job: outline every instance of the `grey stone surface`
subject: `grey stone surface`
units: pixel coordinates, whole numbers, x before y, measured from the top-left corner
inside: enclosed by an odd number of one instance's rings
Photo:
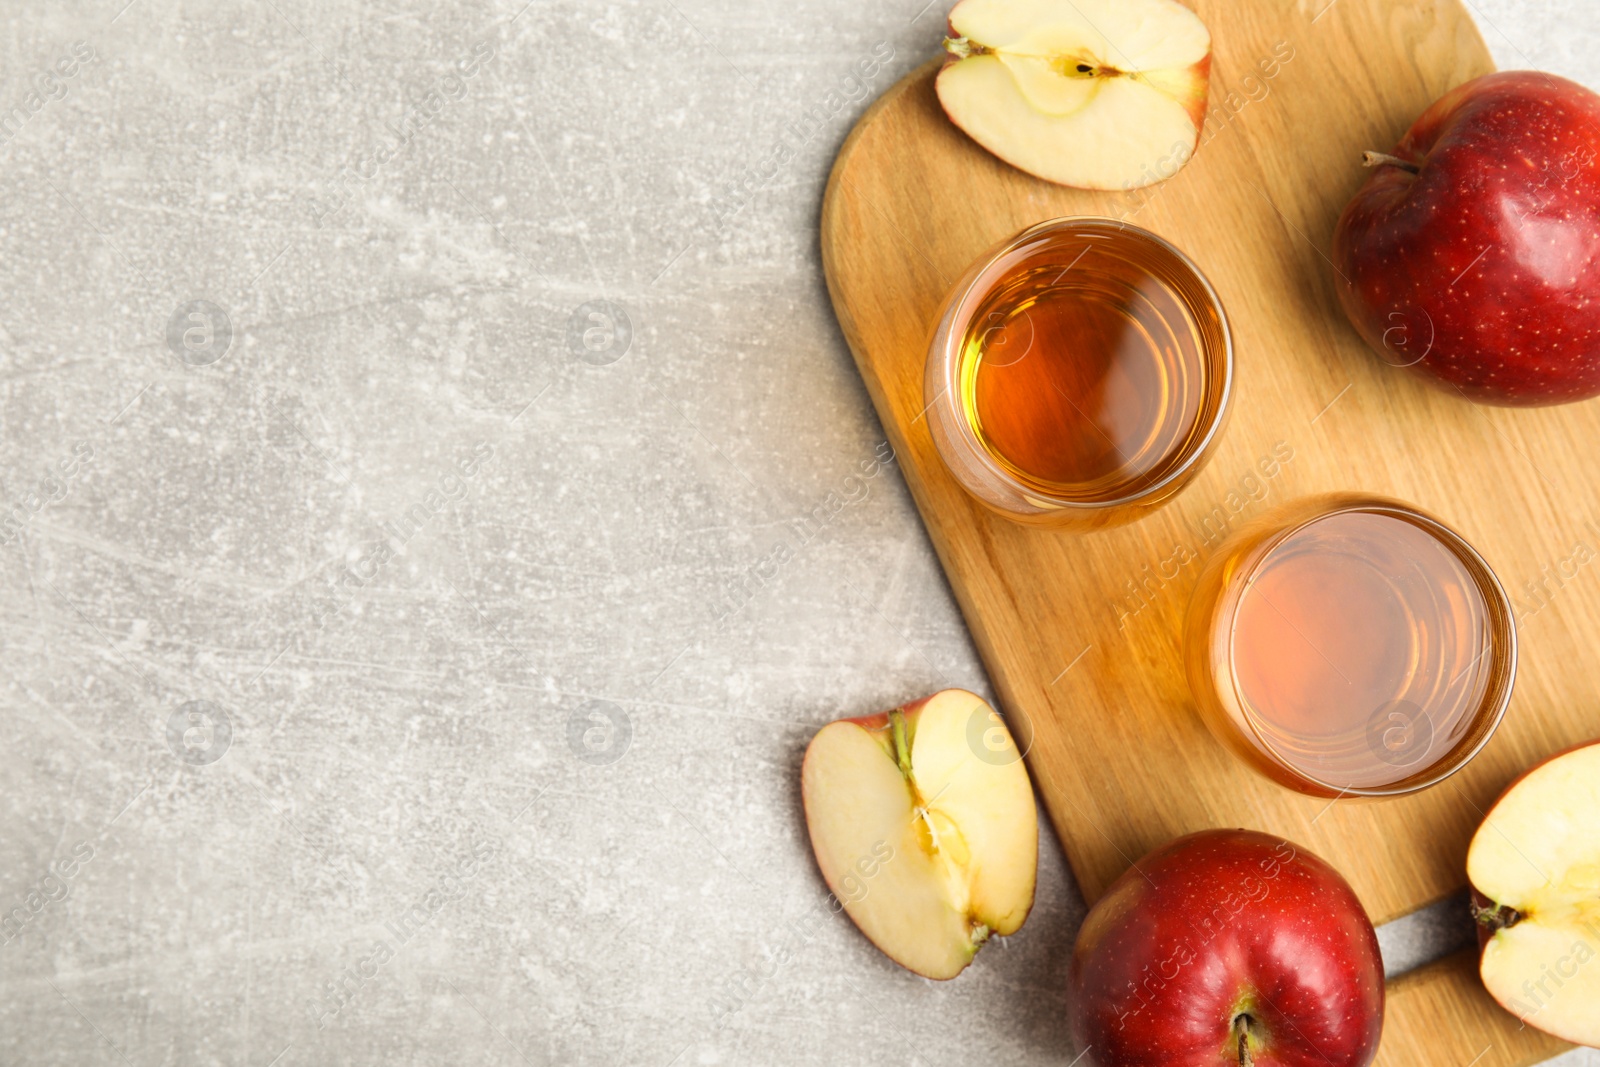
[[[950,985],[914,979],[825,912],[796,796],[798,760],[814,727],[953,683],[984,691],[986,680],[897,471],[860,475],[882,437],[827,304],[815,243],[820,193],[831,157],[866,102],[937,46],[942,7],[854,0],[402,3],[109,0],[92,4],[10,4],[0,16],[0,108],[25,108],[0,145],[0,495],[22,527],[0,547],[3,637],[0,907],[27,916],[0,944],[0,1062],[7,1064],[613,1064],[1068,1063],[1062,975],[1082,905],[1048,832],[1034,918]],[[1473,0],[1498,59],[1600,83],[1600,20],[1587,4]],[[1396,969],[1435,956],[1460,930],[1436,914],[1387,927],[1384,951]],[[850,75],[873,52],[891,57],[867,86]]]

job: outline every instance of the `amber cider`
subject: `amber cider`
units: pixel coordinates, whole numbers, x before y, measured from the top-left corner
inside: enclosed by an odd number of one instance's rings
[[[1411,791],[1447,775],[1480,747],[1503,713],[1515,667],[1515,642],[1509,603],[1494,576],[1472,548],[1435,519],[1395,501],[1348,496],[1295,503],[1286,513],[1249,529],[1221,549],[1200,580],[1186,635],[1191,683],[1211,727],[1258,769],[1289,786],[1320,795],[1377,794]]]
[[[1197,291],[1197,278],[1163,241],[1108,221],[1079,220],[1079,224],[1032,248],[998,274],[968,320],[959,344],[959,404],[973,435],[994,462],[1031,491],[1050,497],[1089,504],[1105,504],[1131,497],[1163,481],[1203,447],[1218,418],[1227,378],[1213,351],[1220,328],[1213,299]]]

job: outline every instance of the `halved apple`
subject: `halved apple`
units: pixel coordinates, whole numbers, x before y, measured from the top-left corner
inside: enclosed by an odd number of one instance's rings
[[[1021,927],[1033,905],[1038,849],[1037,813],[1030,782],[1008,729],[986,702],[968,691],[949,689],[884,714],[829,723],[811,740],[802,767],[802,794],[811,842],[826,883],[862,932],[890,958],[925,978],[948,979],[960,973],[991,934],[1010,935]]]
[[[1512,784],[1490,810],[1469,846],[1467,865],[1481,941],[1480,975],[1488,991],[1500,1004],[1529,1025],[1576,1044],[1600,1045],[1600,741],[1565,752],[1538,765]]]
[[[1174,0],[962,0],[950,13],[949,59],[937,78],[937,95],[948,117],[983,147],[1020,169],[1058,184],[1090,189],[1128,190],[1169,178],[1193,155],[1206,112],[1211,58],[1210,33],[1194,13]]]

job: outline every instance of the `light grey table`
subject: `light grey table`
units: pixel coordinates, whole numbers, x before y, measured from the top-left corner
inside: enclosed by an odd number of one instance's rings
[[[854,0],[606,3],[97,0],[94,4],[9,4],[0,27],[0,496],[3,647],[0,876],[0,1064],[850,1064],[1067,1063],[1063,972],[1082,907],[1053,838],[1044,840],[1034,917],[953,984],[929,984],[893,966],[823,905],[797,798],[798,758],[818,723],[889,706],[948,681],[983,690],[986,680],[897,471],[848,480],[882,436],[828,306],[816,252],[819,199],[833,153],[869,99],[936,49],[944,7]],[[1544,67],[1600,86],[1600,16],[1585,1],[1471,0],[1501,65]],[[1391,970],[1429,959],[1460,936],[1459,916],[1438,910],[1382,931]],[[893,55],[868,85],[848,73],[873,52]]]

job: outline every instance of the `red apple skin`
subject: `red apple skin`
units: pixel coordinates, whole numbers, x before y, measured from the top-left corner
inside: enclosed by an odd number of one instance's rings
[[[1239,1063],[1236,1019],[1249,1014],[1251,1060],[1258,1067],[1365,1067],[1376,1055],[1384,1013],[1384,976],[1375,933],[1352,889],[1332,867],[1303,849],[1272,835],[1246,830],[1211,830],[1182,837],[1150,853],[1115,881],[1087,916],[1074,949],[1069,976],[1069,1021],[1072,1035],[1086,1062],[1101,1067],[1217,1067]]]
[[[891,728],[890,711],[884,711],[869,715],[844,719],[843,721],[852,723],[870,731],[886,731]],[[935,694],[930,694],[907,703],[895,709],[908,719],[915,717]],[[970,693],[976,701],[983,699]],[[970,692],[963,690],[957,690],[961,692]]]
[[[1421,168],[1416,175],[1395,164],[1380,164],[1344,210],[1334,233],[1335,284],[1346,315],[1369,345],[1390,365],[1407,366],[1477,402],[1515,406],[1550,405],[1600,395],[1600,96],[1573,82],[1546,73],[1515,71],[1482,76],[1443,95],[1419,117],[1391,154]]]

